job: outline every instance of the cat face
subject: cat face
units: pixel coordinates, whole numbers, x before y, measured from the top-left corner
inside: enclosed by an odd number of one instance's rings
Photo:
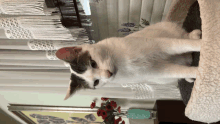
[[[83,89],[94,89],[99,88],[103,86],[107,83],[114,78],[116,71],[112,57],[112,56],[108,50],[101,47],[102,46],[92,45],[84,45],[76,47],[67,47],[59,49],[56,53],[56,56],[60,59],[66,62],[70,65],[71,76],[69,84],[69,86],[65,100],[69,98],[72,95],[78,90]]]

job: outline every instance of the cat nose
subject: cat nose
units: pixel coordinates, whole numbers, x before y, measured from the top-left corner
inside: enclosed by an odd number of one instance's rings
[[[108,77],[109,78],[114,74],[108,70],[107,69]]]

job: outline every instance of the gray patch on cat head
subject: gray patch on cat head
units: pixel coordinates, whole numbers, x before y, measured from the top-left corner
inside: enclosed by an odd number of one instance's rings
[[[70,81],[71,79],[71,85],[70,83],[71,88],[76,88],[79,84],[79,88],[85,87],[83,88],[89,88],[85,80],[79,77],[74,74],[71,74]]]
[[[85,72],[87,70],[87,66],[89,66],[90,56],[88,52],[85,52],[81,54],[75,58],[70,62],[70,65],[71,69],[77,73],[81,74]]]

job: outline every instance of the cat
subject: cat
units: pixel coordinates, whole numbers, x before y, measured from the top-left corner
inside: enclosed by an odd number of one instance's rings
[[[192,58],[191,53],[194,51],[200,51],[201,47],[200,40],[193,40],[189,41],[183,39],[200,39],[201,34],[201,30],[193,30],[192,32],[188,33],[174,22],[160,22],[159,23],[153,24],[141,30],[124,37],[114,37],[105,39],[95,44],[85,44],[77,46],[61,48],[56,52],[56,56],[70,65],[71,76],[68,89],[65,100],[72,96],[77,91],[81,89],[91,89],[100,88],[109,83],[131,83],[148,82],[160,84],[166,84],[177,83],[178,79],[184,78],[191,82],[193,82],[190,78],[196,78],[197,67],[191,67]]]

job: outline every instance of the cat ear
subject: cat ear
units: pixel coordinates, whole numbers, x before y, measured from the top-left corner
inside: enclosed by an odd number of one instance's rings
[[[76,82],[74,82],[71,80],[70,80],[68,89],[65,97],[64,100],[66,100],[72,96],[74,94],[75,94],[76,91],[81,89],[82,87],[82,85]]]
[[[78,47],[67,47],[59,49],[56,53],[57,58],[58,58],[67,62],[70,62],[77,57],[82,50],[82,48]]]

